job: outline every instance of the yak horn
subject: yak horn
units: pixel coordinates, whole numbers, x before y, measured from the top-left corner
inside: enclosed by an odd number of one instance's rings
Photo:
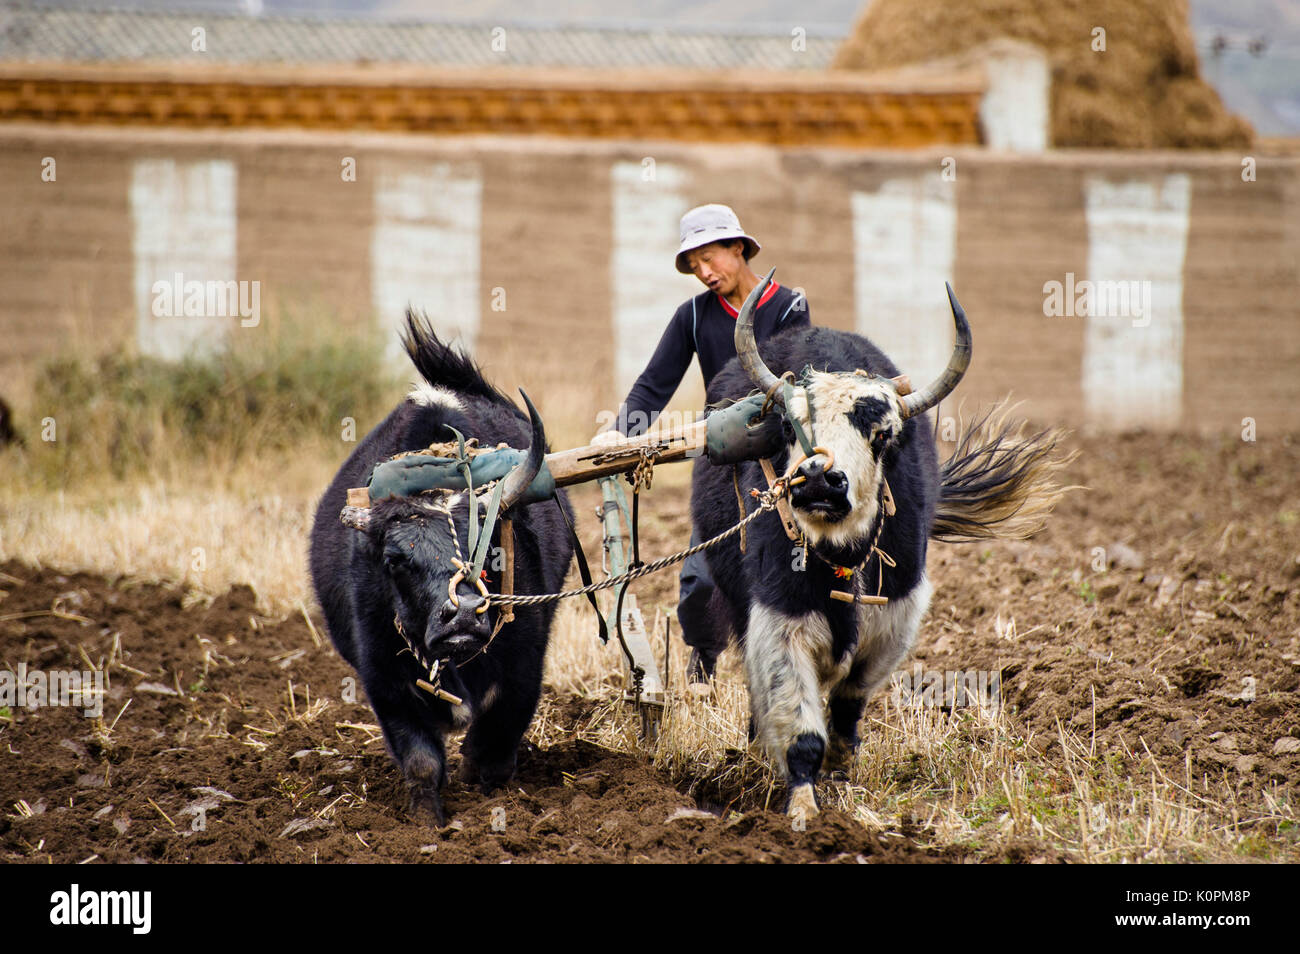
[[[527,458],[514,467],[504,479],[500,509],[504,511],[520,500],[525,494],[541,469],[546,451],[546,438],[542,418],[524,390],[520,387],[520,392],[527,406],[532,428],[532,437]]]
[[[954,348],[947,367],[936,380],[919,391],[907,394],[902,399],[902,415],[905,419],[925,413],[949,395],[961,380],[970,364],[972,352],[972,340],[970,328],[963,309],[958,302],[950,284],[945,283],[956,330]]]
[[[737,318],[734,334],[735,347],[741,365],[757,388],[764,393],[773,393],[773,399],[783,406],[784,402],[780,389],[773,390],[780,380],[765,364],[759,354],[753,328],[753,319],[757,304],[770,285],[775,269],[774,267],[748,295]]]
[[[349,505],[342,508],[340,515],[340,521],[345,525],[354,529],[365,532],[370,529],[370,511],[366,508]]]

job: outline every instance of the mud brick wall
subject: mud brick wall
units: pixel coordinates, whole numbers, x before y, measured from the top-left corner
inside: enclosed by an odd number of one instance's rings
[[[951,280],[973,324],[976,357],[963,392],[968,407],[1013,391],[1031,418],[1097,430],[1140,428],[1236,433],[1249,416],[1261,431],[1300,431],[1300,159],[1259,158],[1253,181],[1243,181],[1241,155],[1065,152],[1018,158],[969,147],[906,152],[508,137],[252,130],[234,132],[27,124],[0,124],[0,334],[0,382],[77,342],[122,343],[156,351],[168,327],[149,321],[148,279],[171,276],[166,236],[176,234],[192,278],[260,281],[263,310],[285,304],[388,335],[405,300],[427,309],[443,329],[460,334],[489,367],[545,396],[556,371],[572,392],[565,412],[612,407],[650,353],[675,306],[700,287],[672,269],[680,212],[703,201],[727,202],[764,246],[755,269],[777,266],[778,281],[805,289],[817,323],[868,333],[916,379],[932,373],[945,356],[951,333],[942,281]],[[1046,315],[1044,285],[1068,278],[1150,281],[1153,297],[1147,318]],[[234,258],[205,260],[204,239],[234,229]],[[699,382],[688,376],[678,403],[689,408],[700,400]],[[56,161],[55,181],[41,179],[46,157]]]

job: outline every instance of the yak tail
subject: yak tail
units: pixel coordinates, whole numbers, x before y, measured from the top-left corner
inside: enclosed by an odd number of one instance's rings
[[[1025,422],[1008,420],[1015,407],[1003,400],[962,428],[953,454],[940,468],[941,485],[931,537],[947,542],[967,542],[995,538],[1024,539],[1041,529],[1054,506],[1067,491],[1084,488],[1059,485],[1056,479],[1060,471],[1076,458],[1077,450],[1061,457],[1055,453],[1066,432],[1053,428],[1024,436]]]

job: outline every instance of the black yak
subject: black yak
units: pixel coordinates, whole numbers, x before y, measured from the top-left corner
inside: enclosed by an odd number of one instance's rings
[[[750,525],[744,552],[736,535],[707,551],[717,590],[713,605],[720,624],[714,646],[695,648],[709,674],[729,634],[741,640],[752,713],[751,732],[788,779],[792,815],[817,812],[813,785],[821,768],[845,769],[858,743],[858,724],[869,696],[887,680],[912,647],[933,590],[926,576],[927,539],[965,540],[997,535],[1022,536],[1035,529],[1060,493],[1048,478],[1061,462],[1051,458],[1055,432],[1020,439],[1017,429],[998,425],[970,430],[952,459],[940,468],[926,413],[956,387],[970,360],[972,336],[964,314],[949,288],[957,341],[948,367],[937,381],[917,392],[880,350],[863,336],[822,327],[792,329],[755,344],[751,322],[754,304],[771,275],[750,294],[736,326],[737,357],[715,377],[707,392],[710,406],[742,400],[756,388],[771,395],[786,411],[765,419],[776,474],[790,473],[794,541],[774,512]],[[700,538],[710,538],[737,522],[737,491],[769,486],[757,463],[740,463],[738,473],[700,457],[693,473],[692,516]],[[798,375],[788,391],[769,367]],[[859,597],[886,596],[887,605],[865,604]],[[790,419],[805,431],[801,440]]]
[[[519,607],[492,637],[500,610],[456,565],[469,564],[469,494],[449,491],[381,499],[344,525],[340,520],[348,488],[364,486],[372,467],[396,454],[454,440],[453,428],[487,448],[503,442],[530,452],[504,479],[501,508],[513,519],[515,593],[530,594],[557,592],[562,584],[574,551],[559,506],[573,517],[562,491],[553,502],[524,505],[521,499],[541,467],[546,448],[541,421],[529,402],[530,419],[485,380],[479,368],[463,353],[440,341],[428,323],[408,311],[402,342],[423,381],[357,445],[325,493],[316,512],[310,547],[310,574],[335,647],[357,671],[392,755],[410,787],[410,812],[419,819],[446,823],[440,793],[446,779],[445,732],[466,727],[460,776],[490,791],[513,776],[518,746],[534,714],[540,695],[544,656],[556,603]],[[440,666],[440,690],[461,702],[457,704],[420,687],[435,662]],[[499,571],[484,583],[489,592],[500,591]],[[492,541],[495,553],[501,524],[497,523]]]

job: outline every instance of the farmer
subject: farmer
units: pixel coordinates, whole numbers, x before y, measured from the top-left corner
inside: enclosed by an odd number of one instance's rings
[[[674,313],[651,359],[630,390],[612,427],[593,438],[598,444],[618,439],[618,435],[638,436],[652,425],[679,385],[695,353],[698,357],[706,389],[719,370],[735,355],[734,324],[745,299],[760,281],[748,261],[761,250],[758,242],[744,231],[731,207],[713,203],[689,210],[681,219],[676,269],[683,274],[693,274],[709,289],[682,304]],[[678,616],[684,642],[693,649],[687,667],[687,682],[706,691],[727,634],[715,632],[707,607],[713,587],[704,552],[686,558],[681,571]],[[810,323],[808,305],[802,295],[773,282],[758,304],[753,321],[758,342],[781,330]],[[693,534],[691,544],[699,542]]]

